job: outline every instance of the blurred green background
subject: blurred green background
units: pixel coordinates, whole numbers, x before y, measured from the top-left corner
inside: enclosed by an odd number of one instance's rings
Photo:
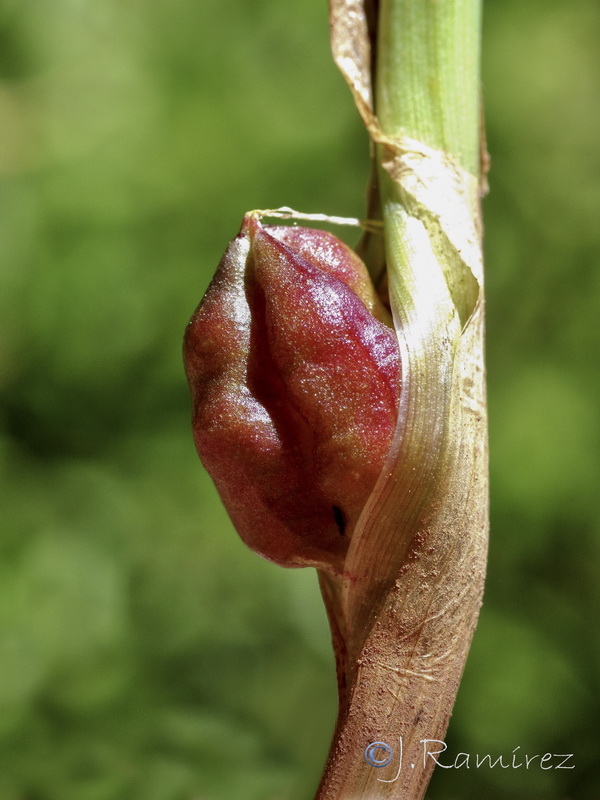
[[[262,561],[241,545],[194,453],[180,352],[183,329],[245,210],[282,205],[334,214],[362,215],[368,147],[348,91],[329,58],[326,1],[203,0],[1,0],[0,5],[0,800],[299,800],[311,797],[328,747],[335,711],[335,679],[325,619],[313,571],[286,571]],[[452,753],[574,753],[575,770],[437,770],[428,795],[432,800],[591,800],[600,797],[598,746],[600,654],[598,363],[600,160],[600,7],[597,0],[490,0],[485,7],[483,79],[492,169],[490,197],[485,201],[492,490],[491,558],[485,605],[447,739]]]

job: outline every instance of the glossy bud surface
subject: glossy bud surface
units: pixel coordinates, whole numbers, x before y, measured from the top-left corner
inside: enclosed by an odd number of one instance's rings
[[[400,391],[400,367],[397,340],[386,308],[380,303],[363,263],[354,252],[330,233],[299,227],[265,227],[248,214],[237,237],[229,245],[205,296],[188,325],[184,345],[184,361],[192,396],[194,437],[200,458],[213,479],[238,532],[249,546],[270,560],[289,566],[314,565],[340,573],[353,528],[381,471],[395,429]]]

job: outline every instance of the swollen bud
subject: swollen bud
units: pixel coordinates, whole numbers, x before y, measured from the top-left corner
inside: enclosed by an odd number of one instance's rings
[[[387,311],[378,298],[363,263],[353,251],[328,232],[297,227],[264,227],[248,214],[237,237],[229,245],[202,302],[189,323],[184,342],[184,361],[192,396],[194,437],[200,458],[213,479],[234,524],[244,541],[261,555],[286,567],[311,565],[341,572],[344,558],[353,529],[381,471],[392,438],[398,411],[400,384],[400,366],[397,340]]]

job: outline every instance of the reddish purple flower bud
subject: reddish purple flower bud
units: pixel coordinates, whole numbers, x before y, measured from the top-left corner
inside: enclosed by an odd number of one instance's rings
[[[254,217],[246,216],[239,235],[230,244],[205,295],[187,329],[184,346],[185,365],[193,401],[193,433],[200,458],[213,479],[238,532],[247,544],[266,558],[287,566],[313,565],[340,572],[354,526],[382,468],[392,438],[398,411],[400,376],[398,343],[386,310],[379,301],[363,263],[353,251],[328,232],[296,227],[262,227]]]

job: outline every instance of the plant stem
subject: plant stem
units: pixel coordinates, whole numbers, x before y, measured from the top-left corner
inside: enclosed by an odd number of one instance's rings
[[[479,80],[481,0],[380,0],[377,49],[376,102],[375,108],[383,133],[393,136],[404,135],[455,156],[462,166],[477,177],[479,171],[480,137],[479,125],[480,109],[480,93]]]
[[[376,108],[370,108],[364,40],[366,10],[357,0],[333,0],[333,40],[335,58],[345,75],[375,143],[390,298],[401,354],[402,387],[399,420],[388,462],[354,532],[346,558],[345,577],[338,585],[330,581],[324,594],[337,644],[340,711],[329,760],[317,796],[317,800],[422,800],[436,761],[425,757],[425,741],[443,740],[481,604],[487,545],[487,434],[483,348],[483,303],[479,208],[480,188],[479,49],[481,0],[381,0],[376,28]],[[360,20],[361,7],[365,17],[358,26],[337,24],[344,12]],[[383,769],[374,764],[387,746],[394,760]],[[371,762],[363,752],[384,741]]]

